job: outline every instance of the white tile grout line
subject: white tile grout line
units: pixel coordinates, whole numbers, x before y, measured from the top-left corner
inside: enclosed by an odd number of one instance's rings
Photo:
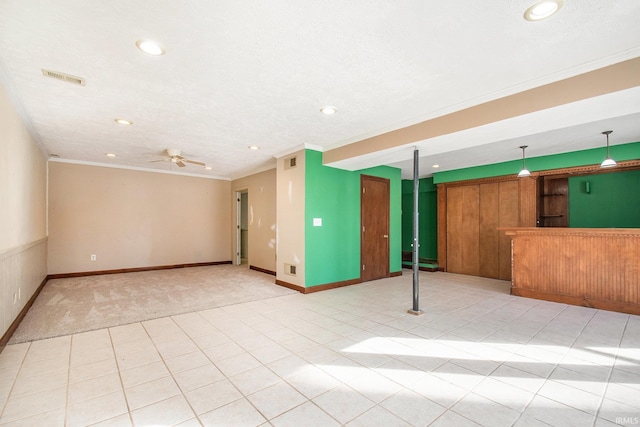
[[[70,385],[71,367],[71,362],[73,347],[74,336],[72,334],[69,341],[69,352],[67,368],[67,377],[66,392],[64,410],[64,426],[68,425],[68,419],[69,397],[69,392],[71,384]]]
[[[214,361],[205,353],[204,353],[203,349],[194,342],[196,346],[209,360],[224,376],[231,385],[239,392],[242,397],[237,400],[243,399],[247,401],[266,421],[268,424],[271,420],[254,405],[251,401],[235,384],[224,372],[220,370]],[[291,387],[303,396],[305,397],[305,401],[289,409],[284,412],[273,417],[276,418],[299,407],[300,406],[310,402],[316,406],[316,404],[293,385],[288,382],[285,378],[281,377],[278,373],[274,371],[266,364],[259,361],[261,365],[267,369],[279,378],[283,382]],[[223,334],[232,342],[241,347],[246,353],[250,353],[248,349],[240,344],[236,342],[236,340],[229,336],[223,331],[219,331]],[[181,325],[176,322],[172,318],[176,324],[189,338],[193,343],[193,338],[183,329]],[[245,324],[248,327],[260,334],[261,335],[265,334],[255,329],[250,326]],[[321,408],[317,407],[321,410],[326,414],[333,419],[336,419]],[[215,328],[215,325],[214,325],[206,319],[203,318],[204,321],[211,325]],[[194,413],[200,422],[199,416],[194,409]],[[220,407],[229,405],[234,402],[230,402]],[[255,392],[256,393],[265,389],[262,389]],[[278,323],[282,325],[279,321]],[[219,408],[213,409],[215,410]],[[340,422],[336,420],[338,423]]]
[[[620,351],[620,347],[623,341],[629,322],[630,318],[628,314],[626,321],[616,349],[616,353],[611,367],[609,371],[604,389],[602,395],[600,399],[594,420],[593,427],[594,427],[598,419],[598,416],[602,407],[609,385]]]
[[[111,328],[107,328],[111,345],[111,348],[116,366],[118,372],[118,376],[122,392],[125,402],[128,414],[132,427],[134,424],[132,416],[132,412],[126,395],[124,383],[122,377],[122,371],[119,364],[114,342],[111,330]]]
[[[26,350],[25,350],[19,365],[18,369],[17,369],[13,380],[12,385],[4,403],[0,411],[0,419],[1,419],[5,411],[11,397],[13,393],[17,380],[22,369],[28,353],[31,348],[32,344],[33,343],[29,342]]]
[[[380,305],[371,298],[366,301],[361,301],[361,304],[355,305],[351,301],[346,308],[344,305],[332,306],[332,301],[336,298],[328,299],[324,297],[312,302],[313,304],[306,305],[298,312],[291,314],[296,319],[310,310],[318,315],[333,319],[333,315],[344,313],[352,313],[351,307],[359,308],[363,309],[363,304],[367,306],[370,312],[372,306],[378,307]],[[594,416],[594,422],[597,420],[614,368],[620,354],[620,349],[631,317],[627,316],[625,322],[624,327],[619,339],[613,364],[609,370],[605,389],[600,397],[597,413]],[[508,301],[498,305],[493,305],[489,311],[482,310],[468,319],[448,332],[442,332],[440,336],[447,334],[457,329],[461,329],[486,315],[497,312],[508,303]],[[355,327],[362,332],[384,325],[394,324],[403,328],[397,330],[396,336],[403,334],[411,334],[412,327],[396,323],[402,320],[402,316],[390,317],[381,323],[374,322],[379,326],[370,326],[367,328]],[[165,358],[159,350],[157,343],[150,335],[147,327],[141,322],[134,322],[139,324],[145,331],[147,338],[151,340],[158,354],[162,360],[167,370],[180,389],[183,397],[186,401],[195,417],[199,420],[199,416],[195,411],[186,397],[182,389],[173,376],[173,373],[168,368]],[[526,342],[522,343],[523,346],[535,339],[546,327],[559,317],[571,310],[573,306],[564,306],[561,310],[557,311],[550,317],[545,316],[546,322],[538,327],[534,335],[530,336]],[[118,371],[122,392],[124,396],[130,421],[133,423],[132,414],[126,396],[119,363],[115,350],[115,345],[110,328],[106,328],[109,334],[111,347]],[[455,308],[451,310],[447,310],[436,317],[426,322],[416,322],[414,327],[426,326],[435,321],[442,320],[442,316],[448,313],[452,313],[472,307],[476,304],[477,300],[470,298],[463,307]],[[579,332],[574,335],[567,335],[571,338],[571,344],[562,344],[570,349],[574,346],[577,340],[581,337],[585,330],[598,312],[598,310],[588,312],[590,315],[588,319],[581,319],[582,325]],[[198,314],[199,321],[203,321],[225,336],[229,341],[241,346],[243,350],[250,353],[248,349],[237,343],[238,337],[234,335],[233,337],[223,330],[220,329],[207,318],[202,316],[200,312],[193,312]],[[67,422],[71,366],[71,360],[74,338],[72,335],[69,344],[68,369],[67,376],[67,390],[65,412],[65,420]],[[202,349],[194,340],[184,327],[173,318],[173,316],[169,316],[171,320],[180,330],[217,369],[217,365]],[[277,315],[278,310],[259,311],[259,314],[283,327],[288,327],[283,321],[283,317]],[[30,350],[32,344],[30,341],[29,346],[23,355],[20,366],[16,372],[11,389],[3,405],[2,410],[4,411],[15,386],[19,373]],[[527,304],[527,309],[522,311],[518,310],[518,314],[509,321],[506,325],[515,321],[528,313],[533,312],[545,303],[536,300],[535,304]],[[229,321],[243,321],[234,310],[222,310],[225,318]],[[260,365],[265,367],[275,374],[278,378],[298,392],[297,388],[288,382],[286,378],[282,377],[269,366],[265,363],[260,362]],[[331,332],[331,327],[325,327],[327,323],[316,320],[308,322],[317,328]],[[448,406],[445,412],[438,417],[441,417],[460,401],[473,392],[473,388],[477,387],[477,385],[469,390],[455,402]],[[555,363],[553,369],[546,374],[546,378],[539,377],[544,380],[538,388],[540,390],[559,366],[559,363]],[[251,402],[235,385],[223,372],[224,376],[243,397],[249,403],[260,413],[264,416]],[[242,322],[243,326],[248,328],[265,337],[266,333],[254,328],[251,323]],[[295,328],[291,331],[301,337],[310,338],[310,336]],[[518,419],[520,419],[533,400],[528,400],[530,401],[524,406]],[[299,405],[289,409],[286,413],[307,402],[312,402],[316,406],[312,399],[308,399],[305,395],[306,400]],[[324,348],[329,348],[326,343],[315,341],[317,345]],[[344,324],[348,324],[355,319],[346,320],[336,320]],[[494,372],[506,363],[502,362],[490,372]],[[337,379],[339,383],[350,389],[353,389],[341,380]],[[337,334],[344,337],[348,337],[353,334]],[[390,379],[401,386],[406,389],[404,385],[392,379]],[[355,316],[366,319],[366,312],[361,316]],[[293,351],[293,355],[298,355],[301,351]],[[532,393],[532,399],[537,395],[537,391]],[[488,373],[483,376],[488,378],[492,373]],[[366,368],[368,369],[375,372],[375,368]],[[331,415],[327,413],[323,410],[324,413],[334,419]],[[380,406],[380,402],[376,403],[374,406]],[[391,356],[393,359],[398,360],[395,356]],[[328,313],[332,310],[336,311],[333,313]],[[283,414],[277,414],[274,418]],[[361,415],[363,414],[357,414],[356,418]],[[354,389],[354,393],[359,393]],[[279,344],[279,341],[273,341]],[[452,384],[451,382],[443,379]]]

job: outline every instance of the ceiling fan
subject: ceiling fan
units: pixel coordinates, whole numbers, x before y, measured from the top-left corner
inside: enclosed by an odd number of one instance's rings
[[[201,166],[206,167],[206,163],[201,162],[187,159],[181,155],[181,150],[174,148],[170,148],[165,150],[168,157],[158,160],[154,160],[150,162],[163,162],[168,161],[175,164],[179,167],[184,167],[187,165],[184,163],[189,163]]]

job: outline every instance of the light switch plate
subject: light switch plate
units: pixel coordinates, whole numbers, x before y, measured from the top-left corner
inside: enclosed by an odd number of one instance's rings
[[[313,218],[313,226],[322,226],[322,218]]]

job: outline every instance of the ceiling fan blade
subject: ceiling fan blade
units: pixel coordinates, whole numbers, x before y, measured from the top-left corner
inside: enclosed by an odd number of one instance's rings
[[[148,162],[165,162],[170,160],[168,159],[160,159],[158,160],[152,160]]]
[[[206,163],[196,161],[185,159],[184,160],[184,161],[190,163],[202,166],[206,166]]]
[[[177,160],[176,162],[177,166],[181,167],[185,167],[186,166],[181,160]]]

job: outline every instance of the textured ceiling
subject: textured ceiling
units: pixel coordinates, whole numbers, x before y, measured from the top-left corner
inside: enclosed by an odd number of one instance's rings
[[[524,10],[534,2],[518,0],[468,1],[347,1],[299,2],[288,1],[84,0],[5,0],[0,3],[0,77],[45,150],[67,160],[169,171],[170,162],[151,163],[167,148],[179,148],[187,158],[207,163],[212,171],[190,164],[179,171],[234,179],[275,166],[274,156],[305,144],[326,150],[631,58],[640,57],[640,2],[636,0],[567,0],[558,14],[541,23],[523,20]],[[542,121],[534,115],[437,139],[424,150],[422,176],[431,173],[431,164],[440,163],[443,170],[520,158],[519,144],[530,144],[529,156],[591,148],[605,143],[600,131],[613,129],[612,144],[640,141],[640,93],[636,90],[566,107],[564,114]],[[402,167],[406,177],[411,173],[412,148],[406,147],[352,160],[349,168],[389,164]],[[136,40],[149,38],[160,42],[167,53],[157,58],[137,50]],[[83,77],[87,85],[77,86],[42,76],[43,68]],[[318,112],[325,105],[335,105],[339,112],[329,117]],[[132,119],[133,126],[116,125],[114,118]],[[625,109],[607,109],[624,101]],[[107,152],[118,154],[113,160],[104,156]],[[249,145],[258,145],[261,150],[249,151]]]

